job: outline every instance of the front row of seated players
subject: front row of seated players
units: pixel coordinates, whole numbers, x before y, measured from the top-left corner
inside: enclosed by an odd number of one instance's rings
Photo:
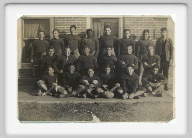
[[[98,97],[107,98],[113,98],[113,97],[125,99],[132,99],[139,96],[146,96],[146,93],[152,94],[152,95],[161,97],[164,87],[167,83],[167,79],[160,73],[158,73],[159,69],[159,66],[155,65],[152,68],[152,72],[144,77],[142,80],[143,84],[143,87],[139,87],[139,78],[134,71],[134,65],[130,64],[126,66],[126,71],[121,76],[119,81],[111,71],[110,66],[106,66],[104,73],[100,75],[100,78],[94,74],[93,68],[88,68],[87,74],[81,77],[80,73],[75,72],[75,65],[71,64],[68,72],[63,74],[62,77],[61,82],[58,82],[57,74],[54,74],[54,69],[50,65],[48,68],[48,74],[45,74],[42,79],[38,81],[39,90],[38,95],[43,96],[49,94],[63,98],[75,96],[76,97],[84,97],[84,98],[88,97],[94,99]]]

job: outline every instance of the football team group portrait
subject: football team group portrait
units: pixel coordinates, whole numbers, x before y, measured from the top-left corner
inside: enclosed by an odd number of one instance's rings
[[[34,85],[37,96],[52,96],[56,98],[66,98],[70,97],[87,98],[93,99],[100,98],[138,99],[140,97],[146,97],[151,96],[158,97],[162,97],[162,91],[169,91],[168,82],[169,77],[168,75],[170,66],[173,62],[173,43],[172,39],[168,37],[169,30],[166,26],[159,28],[159,32],[161,35],[155,42],[151,40],[150,35],[152,32],[147,28],[142,30],[140,39],[136,42],[131,34],[134,28],[124,28],[122,31],[122,38],[119,38],[111,34],[112,30],[110,24],[104,24],[103,30],[100,30],[104,33],[98,38],[94,36],[94,30],[90,28],[85,28],[86,36],[82,38],[77,35],[78,25],[71,24],[69,28],[70,34],[65,35],[65,37],[60,36],[60,29],[53,29],[52,31],[53,39],[45,40],[46,31],[40,28],[37,33],[39,38],[33,41],[30,54],[30,63],[33,67],[33,77],[38,78],[38,80]]]

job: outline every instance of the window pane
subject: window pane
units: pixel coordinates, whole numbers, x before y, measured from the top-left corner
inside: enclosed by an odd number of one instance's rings
[[[42,30],[45,31],[45,37],[48,38],[50,37],[49,32],[50,34],[50,20],[48,19],[25,19],[24,22],[24,38],[38,38],[38,31]]]

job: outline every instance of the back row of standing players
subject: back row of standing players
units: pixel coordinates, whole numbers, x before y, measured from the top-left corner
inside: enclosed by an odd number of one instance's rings
[[[71,34],[67,35],[64,39],[59,38],[59,30],[53,30],[53,36],[54,38],[49,41],[44,40],[45,35],[45,31],[39,31],[39,39],[34,41],[32,44],[31,61],[34,65],[34,70],[36,77],[41,77],[41,81],[38,81],[39,90],[38,95],[45,95],[50,93],[54,95],[57,93],[59,97],[77,96],[90,97],[92,98],[101,97],[111,98],[115,96],[126,99],[135,97],[139,95],[143,95],[147,92],[157,96],[161,96],[164,85],[167,90],[167,82],[169,66],[172,61],[173,51],[173,44],[171,39],[167,37],[167,28],[161,28],[161,37],[156,42],[156,46],[149,38],[149,30],[147,29],[143,31],[143,38],[137,42],[130,38],[131,32],[128,28],[123,31],[124,37],[118,40],[115,36],[111,35],[111,29],[109,25],[104,26],[104,35],[101,36],[99,40],[93,36],[93,32],[91,28],[86,30],[87,37],[82,39],[76,34],[76,25],[71,25],[70,30]]]

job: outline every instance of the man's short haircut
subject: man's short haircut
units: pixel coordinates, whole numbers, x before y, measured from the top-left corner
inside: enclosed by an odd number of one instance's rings
[[[150,30],[146,29],[144,31],[143,29],[143,34],[148,33],[150,32],[148,31]]]
[[[106,49],[110,48],[111,50],[112,48],[112,46],[106,46]]]
[[[54,46],[50,46],[49,45],[48,50],[53,49],[54,49]]]
[[[112,69],[111,68],[109,64],[108,63],[105,67],[105,69],[108,68]]]
[[[153,47],[154,50],[154,46],[152,44],[148,44],[147,48],[152,47]]]
[[[105,25],[104,27],[104,31],[106,28],[110,28],[111,30],[111,28],[109,25]]]
[[[86,48],[90,49],[87,45],[83,45],[82,49],[83,48],[84,51]]]
[[[153,64],[152,69],[157,68],[159,69],[159,66],[158,65],[154,65]]]
[[[52,68],[54,71],[54,67],[50,65],[47,67],[47,71],[50,69],[48,68]]]
[[[86,31],[86,35],[90,30],[92,32],[94,30],[90,29],[87,29]]]
[[[131,30],[129,29],[124,29],[123,33],[126,33],[124,32],[129,31],[131,34]]]
[[[71,25],[70,28],[71,31],[71,28],[75,28],[76,31],[76,26],[75,25]]]
[[[132,47],[133,49],[133,45],[131,44],[127,44],[126,47]]]
[[[90,69],[94,71],[94,68],[92,67],[88,67],[87,70],[88,72]]]
[[[68,49],[72,49],[68,46],[64,48],[66,49],[64,50]]]
[[[164,27],[162,29],[161,27],[161,32],[166,31],[168,30],[166,29],[168,28]]]
[[[75,68],[75,64],[71,63],[67,65],[69,66],[68,67],[74,66]]]
[[[39,29],[38,34],[41,32],[43,32],[45,35],[45,31],[41,30],[40,31]]]
[[[131,67],[134,69],[135,65],[133,64],[128,64],[126,67],[126,68]]]
[[[53,34],[56,30],[59,34],[60,33],[58,29],[54,29],[52,32]]]

